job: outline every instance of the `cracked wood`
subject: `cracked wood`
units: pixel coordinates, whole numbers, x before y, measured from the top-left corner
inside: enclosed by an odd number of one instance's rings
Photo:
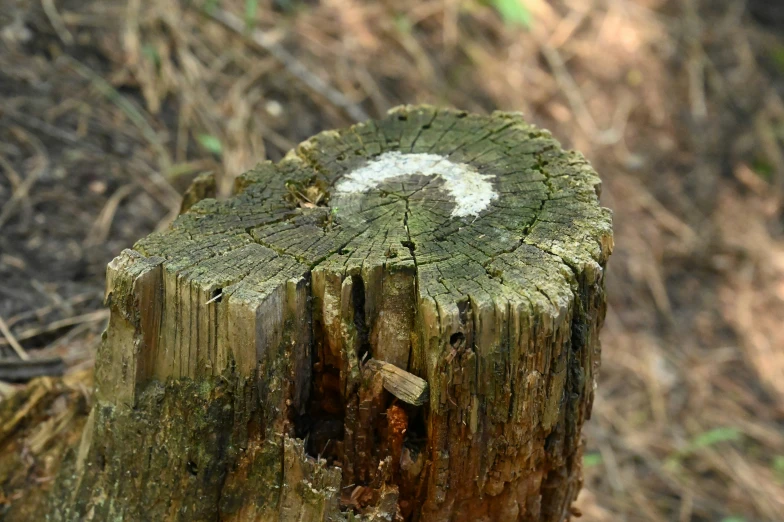
[[[611,214],[598,203],[600,180],[581,154],[564,151],[548,132],[528,124],[519,114],[497,112],[487,116],[420,106],[392,110],[386,118],[316,135],[276,164],[265,162],[236,179],[235,195],[226,201],[204,198],[210,190],[190,190],[184,212],[168,230],[144,238],[110,264],[106,294],[112,317],[96,362],[96,402],[81,444],[57,480],[51,520],[267,520],[564,521],[581,485],[581,428],[590,412],[600,352],[598,334],[604,318],[604,270],[612,247]],[[374,365],[361,362],[371,358],[418,378],[428,389],[400,397]],[[475,185],[461,184],[460,169],[444,173],[425,167],[394,169],[401,157],[437,158],[476,174]]]

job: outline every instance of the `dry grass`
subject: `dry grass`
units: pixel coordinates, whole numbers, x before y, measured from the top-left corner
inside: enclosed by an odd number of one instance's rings
[[[322,129],[348,124],[365,113],[377,116],[396,104],[426,102],[484,112],[498,108],[522,112],[592,160],[604,179],[604,203],[615,210],[616,248],[609,271],[610,309],[604,333],[603,369],[588,437],[587,482],[578,504],[587,521],[784,521],[784,247],[781,191],[784,186],[784,104],[781,100],[783,39],[752,22],[742,1],[523,0],[532,17],[530,30],[504,23],[496,10],[480,1],[438,0],[370,2],[356,0],[290,1],[155,2],[139,0],[105,2],[47,1],[35,6],[5,1],[14,6],[3,10],[0,85],[15,86],[0,97],[4,143],[0,149],[0,226],[21,243],[36,232],[35,216],[57,214],[45,205],[47,192],[64,185],[65,199],[87,226],[58,229],[93,267],[84,280],[100,287],[100,271],[113,252],[173,216],[180,206],[175,193],[201,172],[216,171],[224,194],[233,177],[263,158],[277,159],[297,142]],[[77,345],[78,335],[60,344],[39,335],[49,324],[85,315],[98,306],[95,300],[80,301],[69,308],[47,302],[14,306],[10,297],[0,305],[3,318],[27,348]],[[9,239],[0,262],[1,273],[29,274],[44,260]],[[80,178],[66,185],[50,174],[60,166]],[[44,94],[16,87],[37,82],[53,84]],[[78,294],[69,287],[59,289],[66,304]],[[50,281],[66,280],[69,275],[57,272]],[[45,315],[24,314],[50,306]]]

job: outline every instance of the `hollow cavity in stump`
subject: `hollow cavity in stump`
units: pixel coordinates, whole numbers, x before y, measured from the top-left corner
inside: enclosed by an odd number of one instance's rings
[[[401,107],[382,120],[316,135],[276,164],[264,163],[238,178],[232,199],[191,201],[170,230],[147,237],[109,264],[107,298],[113,314],[96,365],[97,401],[79,450],[58,483],[53,519],[70,520],[91,512],[96,519],[278,520],[561,521],[581,486],[581,427],[590,412],[599,353],[598,333],[604,316],[603,272],[612,244],[609,212],[598,205],[599,178],[580,154],[563,151],[553,137],[514,114],[475,115],[426,107]]]

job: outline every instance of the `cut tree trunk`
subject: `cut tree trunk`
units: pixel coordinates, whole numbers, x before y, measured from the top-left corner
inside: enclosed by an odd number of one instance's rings
[[[612,245],[610,212],[598,206],[599,179],[581,154],[563,151],[549,133],[529,125],[518,114],[498,113],[483,116],[426,107],[400,107],[381,120],[323,133],[305,142],[276,164],[266,162],[237,178],[234,196],[226,201],[197,197],[202,190],[191,191],[185,211],[167,231],[144,238],[109,264],[106,300],[112,316],[96,361],[96,400],[79,446],[64,462],[52,495],[51,520],[138,520],[313,521],[382,520],[445,521],[563,521],[581,486],[581,427],[590,413],[600,349],[598,336],[605,312],[603,273]]]

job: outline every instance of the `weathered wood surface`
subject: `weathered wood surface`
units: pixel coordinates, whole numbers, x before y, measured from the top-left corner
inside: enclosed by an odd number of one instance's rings
[[[316,135],[276,164],[264,163],[240,177],[230,200],[199,199],[192,190],[184,212],[168,231],[144,238],[109,264],[107,294],[112,317],[96,362],[96,401],[80,445],[63,465],[50,508],[50,520],[279,520],[564,521],[581,484],[581,427],[589,415],[599,358],[598,334],[604,317],[603,273],[612,245],[610,212],[598,205],[599,178],[580,154],[563,151],[549,133],[529,125],[516,113],[481,116],[427,107],[402,107],[384,119]],[[428,390],[413,401],[398,400],[389,390],[384,363],[425,380]]]

